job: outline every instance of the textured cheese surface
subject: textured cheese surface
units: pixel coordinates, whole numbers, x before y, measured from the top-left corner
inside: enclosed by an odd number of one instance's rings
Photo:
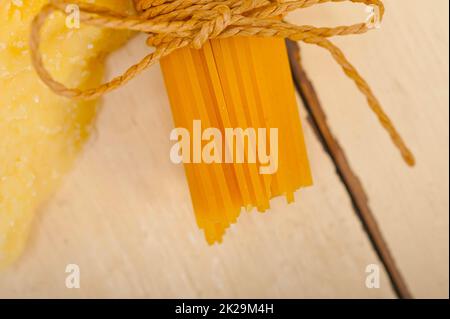
[[[56,96],[39,80],[31,64],[28,43],[31,20],[47,0],[0,0],[0,267],[9,264],[17,258],[23,250],[34,213],[55,189],[61,177],[71,165],[76,156],[89,136],[97,110],[95,101],[85,102],[77,102]],[[122,44],[127,37],[127,33],[101,29],[83,25],[78,29],[67,28],[65,17],[58,12],[52,16],[43,31],[42,46],[43,57],[47,67],[55,78],[70,87],[91,87],[97,85],[103,78],[103,59],[106,53]],[[89,2],[109,7],[122,12],[130,9],[130,2],[126,0],[110,1],[98,0]]]

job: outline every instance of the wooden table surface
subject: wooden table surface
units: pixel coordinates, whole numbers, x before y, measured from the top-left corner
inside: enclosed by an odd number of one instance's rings
[[[294,205],[277,198],[268,214],[245,213],[227,234],[223,245],[208,247],[196,226],[183,169],[169,162],[171,116],[159,66],[155,66],[121,89],[105,97],[96,132],[59,191],[39,212],[26,252],[18,263],[0,275],[0,297],[346,297],[395,298],[388,277],[354,211],[347,192],[337,176],[333,164],[304,118],[306,139],[316,186],[298,192]],[[449,297],[449,156],[448,0],[386,0],[387,13],[381,29],[362,36],[352,36],[334,40],[369,82],[382,103],[417,156],[417,168],[406,167],[366,105],[363,98],[325,51],[302,44],[305,66],[315,85],[334,131],[369,195],[371,207],[399,268],[415,297]],[[359,21],[367,15],[363,7],[339,4],[323,6],[292,14],[289,19],[301,24],[332,25]],[[146,53],[142,37],[137,37],[109,59],[110,70],[121,70]],[[79,264],[81,273],[81,289],[66,289],[66,264]],[[381,285],[379,289],[367,289],[366,284],[366,267],[371,264],[380,265]]]

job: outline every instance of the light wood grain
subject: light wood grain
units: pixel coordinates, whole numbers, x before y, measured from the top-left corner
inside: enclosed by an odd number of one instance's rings
[[[35,226],[28,250],[18,264],[0,278],[0,296],[7,297],[23,296],[30,297],[360,297],[394,297],[387,278],[382,268],[382,288],[371,290],[365,287],[365,269],[368,264],[379,263],[358,221],[355,217],[347,194],[335,175],[331,163],[308,126],[306,131],[316,183],[315,187],[299,192],[296,203],[288,206],[284,200],[275,200],[271,211],[263,215],[256,212],[242,215],[237,225],[227,234],[223,245],[209,247],[196,226],[183,169],[169,162],[169,132],[173,126],[159,68],[154,67],[125,88],[106,97],[98,123],[97,133],[56,197],[43,209]],[[135,40],[113,58],[115,68],[122,68],[145,52],[141,38]],[[70,262],[81,266],[81,290],[65,289],[65,268]]]
[[[58,193],[39,213],[27,250],[19,262],[0,276],[0,297],[367,297],[395,297],[382,268],[380,289],[367,289],[365,285],[365,269],[368,264],[380,264],[351,206],[349,199],[328,158],[308,125],[304,125],[315,182],[315,187],[299,192],[296,203],[288,206],[283,200],[275,200],[272,211],[263,215],[256,213],[244,214],[228,234],[223,245],[208,247],[195,223],[183,170],[169,161],[169,133],[172,123],[159,68],[154,67],[122,89],[107,96],[98,121],[97,132]],[[418,167],[413,170],[406,168],[368,110],[364,101],[326,53],[317,48],[305,47],[305,63],[329,115],[329,120],[369,193],[373,209],[397,261],[414,293],[422,297],[448,297],[448,12],[448,1],[432,0],[425,10],[420,5],[423,1],[387,1],[388,13],[382,29],[365,36],[342,39],[337,41],[369,81],[418,156]],[[292,17],[297,21],[327,24],[365,17],[363,6],[342,9],[337,5],[318,11],[313,9]],[[123,69],[146,52],[140,37],[134,40],[110,60],[111,69]],[[81,266],[81,290],[70,290],[65,287],[65,268],[70,262]]]
[[[333,130],[369,194],[371,206],[395,257],[415,297],[448,297],[449,285],[449,244],[448,193],[449,189],[448,152],[449,148],[448,39],[448,1],[393,0],[385,1],[387,12],[381,28],[363,36],[348,37],[335,40],[371,85],[382,103],[417,156],[418,165],[412,170],[405,166],[384,132],[368,109],[363,98],[326,52],[318,48],[303,45],[304,64],[318,92]],[[345,6],[338,5],[297,13],[291,17],[294,21],[313,22],[318,25],[333,25],[364,20],[364,6]]]

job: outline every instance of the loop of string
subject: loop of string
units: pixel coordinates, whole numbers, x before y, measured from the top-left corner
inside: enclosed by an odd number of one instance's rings
[[[51,0],[33,20],[30,41],[30,46],[32,62],[41,80],[53,91],[59,95],[74,99],[91,99],[96,98],[125,84],[139,73],[175,50],[186,47],[201,48],[205,42],[211,39],[238,36],[280,37],[317,45],[329,51],[334,59],[342,68],[346,75],[354,81],[360,91],[366,96],[368,104],[390,136],[394,144],[398,148],[407,164],[413,166],[415,162],[414,156],[407,147],[367,83],[350,63],[340,49],[327,39],[331,37],[365,33],[370,30],[366,22],[345,26],[329,27],[298,26],[276,18],[297,9],[302,9],[329,2],[351,2],[377,7],[381,20],[384,14],[384,6],[381,0],[134,0],[137,15],[122,14],[105,8],[75,0]],[[46,69],[40,52],[41,30],[50,14],[56,11],[65,13],[66,6],[76,4],[79,8],[81,22],[91,25],[116,29],[144,32],[148,34],[147,45],[154,47],[154,51],[132,66],[121,75],[98,87],[85,90],[69,88],[54,79]]]

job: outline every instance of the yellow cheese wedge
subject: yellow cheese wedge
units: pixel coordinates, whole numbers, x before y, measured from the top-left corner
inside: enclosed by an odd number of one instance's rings
[[[28,44],[30,22],[47,0],[0,0],[0,267],[9,264],[17,258],[23,249],[35,211],[48,197],[54,190],[61,177],[67,170],[89,136],[96,113],[96,101],[77,102],[56,96],[40,81],[31,65]],[[106,53],[122,44],[129,35],[125,32],[120,32],[81,25],[80,29],[70,29],[63,14],[56,14],[43,30],[42,47],[45,64],[55,78],[71,87],[93,87],[101,81],[103,76],[103,59]],[[132,10],[131,1],[125,0],[93,0],[87,1],[122,12]]]

